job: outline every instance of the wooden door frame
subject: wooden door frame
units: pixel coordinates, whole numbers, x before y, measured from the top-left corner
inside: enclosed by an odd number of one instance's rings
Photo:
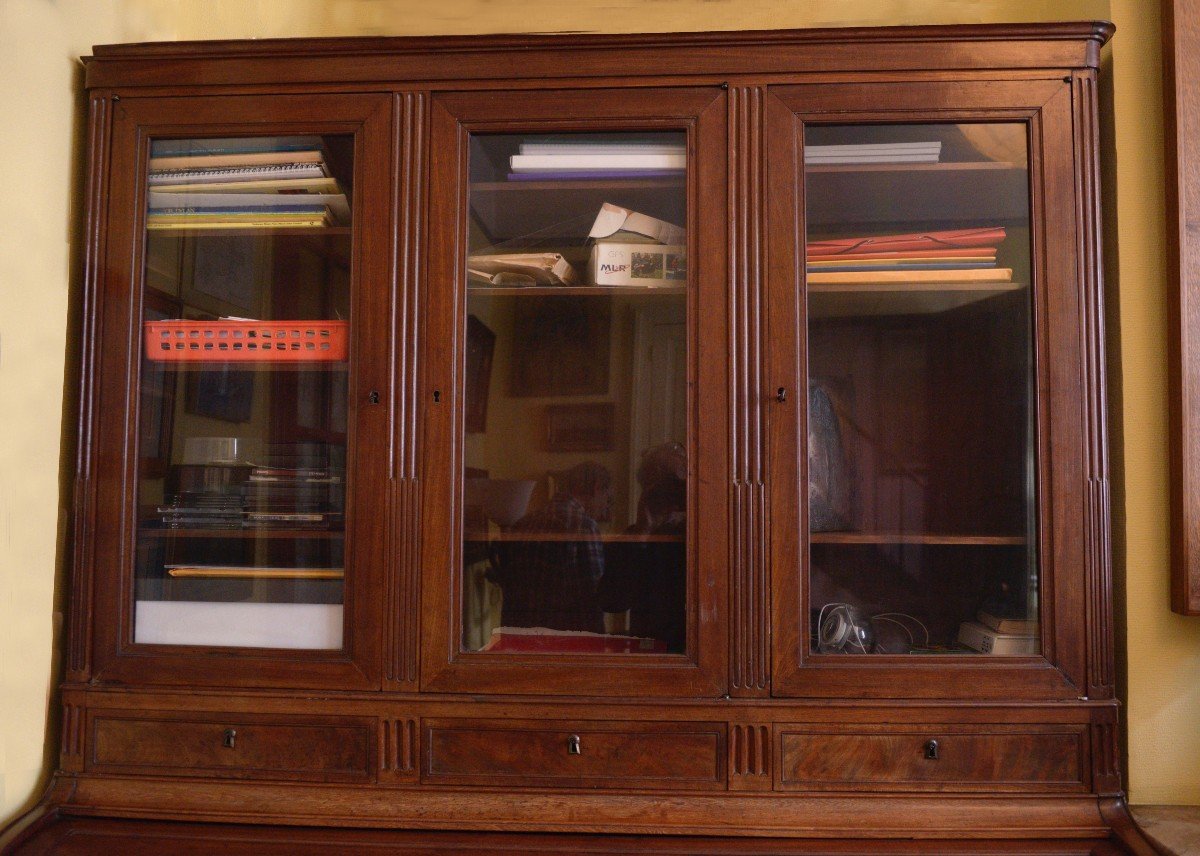
[[[727,326],[724,201],[720,196],[725,181],[725,97],[720,87],[692,87],[657,89],[559,89],[540,91],[437,93],[431,99],[429,218],[424,286],[423,382],[422,569],[421,689],[427,691],[552,694],[573,693],[607,696],[662,695],[718,696],[727,684],[727,509],[728,407],[725,377]],[[700,511],[689,515],[689,626],[687,655],[509,655],[461,651],[461,526],[462,347],[466,300],[465,275],[469,137],[472,132],[514,133],[686,130],[689,141],[687,192],[690,283],[687,316],[696,321],[689,334],[689,414],[693,439],[689,460],[689,507]],[[705,394],[705,407],[698,407],[699,390]]]
[[[1089,607],[1110,588],[1106,538],[1097,541],[1098,524],[1107,531],[1107,482],[1097,485],[1089,479],[1086,465],[1106,466],[1102,427],[1085,419],[1084,412],[1103,384],[1103,375],[1088,370],[1089,345],[1098,326],[1093,261],[1081,255],[1079,237],[1087,232],[1076,174],[1082,169],[1072,136],[1079,101],[1074,92],[1080,78],[1095,79],[1091,71],[1036,80],[931,81],[868,85],[836,84],[779,87],[770,91],[765,109],[768,150],[768,290],[771,387],[807,388],[806,321],[803,277],[804,191],[799,143],[804,123],[1018,121],[1029,123],[1033,321],[1038,463],[1038,545],[1042,587],[1042,656],[1020,658],[944,657],[934,665],[926,658],[894,656],[864,658],[811,654],[806,636],[808,575],[807,460],[799,426],[806,424],[806,395],[771,410],[771,472],[795,466],[797,478],[772,482],[773,684],[776,696],[1072,699],[1088,695],[1095,670],[1086,641]],[[1087,327],[1077,336],[1049,335],[1081,324]],[[1091,495],[1103,491],[1099,508]]]
[[[348,460],[347,584],[343,593],[343,647],[339,650],[303,650],[154,645],[133,643],[133,559],[136,549],[137,430],[145,231],[143,198],[151,138],[158,136],[216,136],[308,134],[355,134],[355,230],[352,241],[354,335],[352,339],[348,410],[355,461],[375,461],[389,438],[386,408],[359,407],[367,389],[387,389],[387,351],[378,344],[388,340],[387,290],[365,286],[388,275],[389,183],[368,180],[368,176],[388,174],[391,145],[391,101],[385,94],[325,95],[260,95],[213,97],[132,97],[113,102],[110,141],[109,190],[103,222],[105,249],[104,268],[86,302],[96,316],[90,328],[104,330],[90,373],[94,389],[84,400],[95,430],[86,459],[87,477],[99,486],[92,532],[82,535],[96,541],[90,556],[78,555],[93,586],[72,593],[72,617],[92,614],[108,618],[92,621],[89,648],[71,679],[193,686],[371,688],[379,687],[382,611],[372,593],[383,585],[381,564],[368,559],[381,553],[383,525],[371,498],[382,493],[382,473]]]

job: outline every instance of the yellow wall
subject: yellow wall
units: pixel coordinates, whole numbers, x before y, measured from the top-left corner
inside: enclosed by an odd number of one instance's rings
[[[650,31],[1110,18],[1119,28],[1109,56],[1109,115],[1105,129],[1106,190],[1111,324],[1121,335],[1112,339],[1113,403],[1116,565],[1127,579],[1119,605],[1127,628],[1121,640],[1129,733],[1129,786],[1135,802],[1200,802],[1200,619],[1175,618],[1167,609],[1167,504],[1165,307],[1158,18],[1154,0],[682,0],[284,0],[0,0],[0,98],[6,117],[0,137],[0,565],[0,818],[10,816],[37,796],[56,751],[50,703],[61,637],[55,613],[62,595],[64,509],[71,461],[61,458],[73,415],[63,411],[67,320],[79,304],[68,300],[68,286],[78,282],[77,207],[81,199],[79,74],[74,59],[96,43],[151,40],[319,35],[424,34],[543,30]]]

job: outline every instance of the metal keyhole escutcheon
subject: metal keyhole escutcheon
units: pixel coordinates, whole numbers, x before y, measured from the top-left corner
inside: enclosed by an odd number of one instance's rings
[[[234,748],[237,734],[235,729],[230,728],[224,730],[223,737],[223,746],[226,748]]]
[[[567,750],[570,755],[581,755],[581,745],[580,738],[577,736],[573,735],[567,738]]]
[[[939,758],[939,746],[937,740],[929,740],[925,747],[925,759],[936,760]]]

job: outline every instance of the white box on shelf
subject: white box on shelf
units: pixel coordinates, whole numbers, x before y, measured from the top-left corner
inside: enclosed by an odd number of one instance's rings
[[[665,245],[649,243],[600,241],[593,246],[589,261],[589,281],[597,285],[626,286],[659,286],[682,285],[686,282],[686,247],[682,245]]]
[[[335,650],[343,646],[343,605],[337,604],[217,602],[138,600],[135,606],[135,644],[149,644]]]

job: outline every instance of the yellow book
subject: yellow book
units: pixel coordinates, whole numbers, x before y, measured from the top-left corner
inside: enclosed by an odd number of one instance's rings
[[[270,194],[290,193],[301,194],[334,194],[340,192],[337,180],[332,177],[319,177],[317,178],[300,178],[234,181],[203,183],[192,182],[154,185],[152,191],[160,193],[231,193],[246,192]]]

